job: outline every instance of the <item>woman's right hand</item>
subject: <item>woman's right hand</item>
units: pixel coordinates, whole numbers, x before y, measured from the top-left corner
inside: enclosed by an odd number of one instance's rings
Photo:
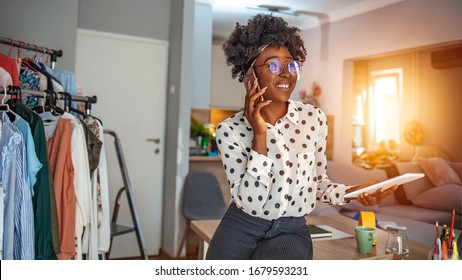
[[[246,88],[246,93],[245,102],[244,113],[253,130],[254,136],[262,136],[266,135],[267,127],[266,122],[263,118],[261,114],[261,109],[271,103],[271,100],[263,100],[262,102],[262,97],[268,87],[258,90],[258,83],[256,78],[252,83],[250,79],[248,81],[244,81]]]

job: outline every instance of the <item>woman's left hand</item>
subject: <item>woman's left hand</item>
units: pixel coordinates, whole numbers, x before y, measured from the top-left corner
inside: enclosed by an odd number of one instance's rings
[[[366,192],[361,194],[355,198],[358,202],[365,206],[373,206],[378,204],[387,196],[395,192],[398,186],[396,185],[385,190],[381,188],[377,189],[374,193],[370,194]],[[360,189],[364,188],[373,184],[378,183],[376,182],[368,182],[366,183],[358,186],[352,187],[351,188],[347,190],[347,193]]]

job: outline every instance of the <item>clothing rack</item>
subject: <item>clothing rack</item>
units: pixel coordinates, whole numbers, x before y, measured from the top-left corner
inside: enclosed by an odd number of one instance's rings
[[[68,100],[66,96],[70,96],[70,101],[83,102],[85,103],[86,113],[90,115],[91,108],[91,104],[97,103],[97,96],[85,96],[71,95],[67,93],[63,92],[58,92],[53,96],[58,100]],[[51,94],[56,93],[49,90],[45,91],[41,91],[23,90],[16,86],[8,86],[6,94],[11,95],[15,95],[19,91],[21,96],[23,95],[28,96],[32,96],[40,98],[44,98],[49,99]],[[0,92],[4,94],[4,88],[0,85]]]
[[[62,57],[63,53],[63,51],[61,50],[57,50],[51,49],[41,46],[24,42],[23,41],[13,40],[9,38],[0,37],[0,43],[6,45],[23,49],[25,49],[45,54],[50,55],[51,59],[51,68],[53,69],[55,68],[55,64],[57,60],[57,57]]]

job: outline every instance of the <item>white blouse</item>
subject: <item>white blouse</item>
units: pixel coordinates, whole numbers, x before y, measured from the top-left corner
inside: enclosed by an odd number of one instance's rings
[[[331,182],[327,176],[326,144],[328,128],[326,116],[319,108],[293,100],[289,100],[287,114],[276,122],[274,126],[268,123],[267,138],[267,157],[251,149],[253,137],[252,128],[242,111],[223,121],[217,128],[216,133],[217,143],[232,195],[232,199],[236,205],[248,214],[268,220],[276,219],[280,217],[297,217],[306,215],[313,210],[317,201],[323,203],[340,205],[345,203],[343,196],[349,187],[341,184]]]

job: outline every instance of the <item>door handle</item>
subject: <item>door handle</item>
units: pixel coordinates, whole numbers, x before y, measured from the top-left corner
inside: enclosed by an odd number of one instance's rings
[[[159,144],[160,143],[160,139],[158,138],[149,138],[145,140],[149,142],[155,142],[153,143]]]

